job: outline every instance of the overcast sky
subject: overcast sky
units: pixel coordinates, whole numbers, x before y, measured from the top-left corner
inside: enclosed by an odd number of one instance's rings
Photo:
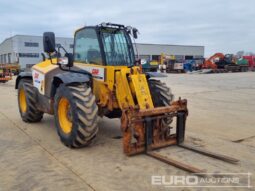
[[[51,31],[55,32],[56,36],[67,37],[72,37],[76,29],[86,25],[95,25],[104,22],[114,22],[134,26],[139,29],[140,33],[138,42],[149,43],[175,44],[186,45],[201,45],[205,46],[205,55],[207,56],[216,52],[231,53],[235,53],[239,50],[242,50],[255,52],[255,0],[178,0],[172,1],[168,0],[109,0],[105,1],[93,0],[89,1],[83,0],[63,0],[59,1],[53,0],[45,0],[41,1],[33,0],[0,0],[0,41],[15,34],[41,35],[45,31]]]

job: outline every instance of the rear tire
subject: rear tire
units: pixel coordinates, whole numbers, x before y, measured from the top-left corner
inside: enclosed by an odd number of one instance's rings
[[[98,109],[97,105],[95,101],[95,97],[92,93],[90,88],[86,84],[76,85],[72,85],[68,86],[61,84],[58,89],[55,96],[54,110],[55,122],[58,134],[63,144],[69,147],[74,148],[78,148],[83,147],[89,145],[96,135],[98,131]],[[61,104],[63,100],[67,101],[69,105],[67,111],[65,115],[61,114],[66,109],[62,107]],[[69,122],[65,123],[66,118]]]
[[[36,107],[36,102],[37,104],[36,97],[36,90],[33,85],[32,82],[32,80],[22,79],[21,80],[19,83],[18,90],[18,100],[19,110],[21,117],[24,122],[30,122],[28,123],[35,122],[40,122],[43,117],[43,112],[39,111]]]

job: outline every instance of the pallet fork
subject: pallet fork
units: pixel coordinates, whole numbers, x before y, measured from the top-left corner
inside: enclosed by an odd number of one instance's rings
[[[176,138],[176,145],[183,148],[200,154],[230,163],[235,164],[239,162],[239,160],[228,156],[216,153],[202,149],[191,146],[184,144],[183,145],[185,134],[185,124],[186,116],[184,112],[179,112],[177,113]],[[162,155],[151,150],[147,149],[146,151],[146,155],[150,156],[163,162],[181,169],[192,173],[197,173],[197,174],[206,172],[205,170],[192,166],[176,160],[170,158]],[[151,137],[146,137],[146,145],[151,145]],[[150,128],[146,128],[146,135],[151,135],[150,131],[152,130]],[[150,147],[146,146],[146,149]]]
[[[143,153],[149,156],[168,164],[189,172],[194,173],[205,173],[206,171],[201,169],[179,161],[169,158],[154,151],[164,147],[175,145],[194,152],[226,162],[230,163],[235,164],[240,161],[231,157],[216,153],[184,144],[186,118],[188,114],[187,105],[187,100],[183,100],[179,99],[178,101],[174,102],[168,107],[156,108],[152,110],[133,110],[129,112],[127,111],[122,117],[123,143],[124,151],[128,156]],[[163,131],[158,124],[158,120],[169,117],[177,117],[176,124],[176,133],[166,137],[161,135],[165,133],[161,131]],[[136,138],[136,142],[132,142],[132,135]]]

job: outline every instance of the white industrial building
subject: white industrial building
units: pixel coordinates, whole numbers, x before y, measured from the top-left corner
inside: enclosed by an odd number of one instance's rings
[[[177,45],[157,44],[148,44],[138,43],[137,46],[138,53],[141,59],[142,58],[148,60],[158,60],[159,55],[160,55],[163,53],[167,55],[175,55],[176,59],[183,60],[185,59],[202,58],[204,57],[204,46],[199,46],[181,45]]]
[[[18,35],[5,39],[0,45],[0,63],[4,64],[9,63],[19,63],[21,67],[22,68],[26,68],[31,67],[31,65],[35,64],[42,60],[42,56],[41,53],[43,53],[43,40],[42,36],[19,35]],[[57,37],[56,40],[56,44],[61,44],[68,52],[72,52],[73,50],[73,39],[71,38],[65,38]]]
[[[43,40],[42,36],[18,35],[5,39],[0,45],[0,64],[13,63],[19,63],[22,68],[28,68],[42,60],[43,46]],[[137,43],[137,47],[138,53],[140,57],[147,60],[157,60],[159,55],[162,53],[170,55],[175,55],[179,59],[185,59],[200,58],[204,56],[204,46],[173,45],[151,44],[141,44]],[[56,44],[60,44],[69,52],[73,52],[73,38],[66,38],[56,37]]]

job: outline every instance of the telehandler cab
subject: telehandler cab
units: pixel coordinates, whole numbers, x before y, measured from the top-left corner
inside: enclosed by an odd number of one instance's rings
[[[121,127],[123,134],[123,149],[126,155],[131,155],[141,153],[146,153],[165,162],[165,158],[158,154],[151,152],[152,150],[170,145],[181,144],[184,140],[186,118],[188,114],[187,106],[187,102],[184,98],[173,102],[173,96],[169,88],[163,83],[156,79],[152,79],[155,73],[143,73],[141,67],[136,59],[131,37],[137,38],[138,29],[117,24],[105,23],[95,26],[88,26],[80,29],[75,32],[74,43],[74,55],[66,52],[64,57],[60,57],[60,50],[65,48],[59,46],[56,51],[55,44],[55,35],[51,32],[44,33],[43,37],[44,51],[48,54],[49,58],[42,62],[37,64],[32,67],[32,72],[20,73],[16,81],[16,89],[18,89],[18,101],[21,118],[26,122],[39,122],[45,113],[54,115],[56,128],[61,141],[67,146],[73,148],[83,147],[91,143],[98,131],[98,122],[99,116],[105,116],[111,118],[121,118]],[[166,162],[195,173],[200,171],[184,164],[171,160]],[[171,129],[174,117],[176,117],[176,131],[174,134]]]

